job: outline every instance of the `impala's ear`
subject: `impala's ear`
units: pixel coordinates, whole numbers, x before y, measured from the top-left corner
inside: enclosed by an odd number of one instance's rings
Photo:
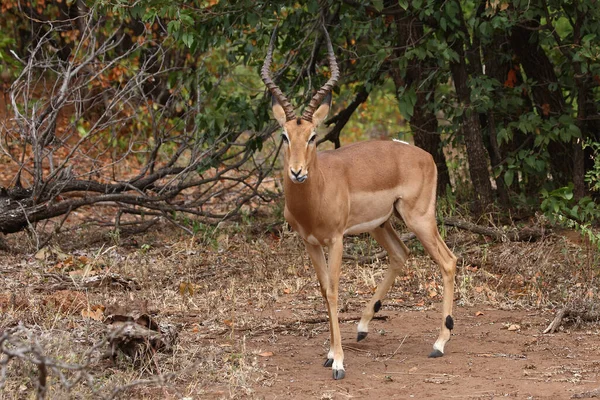
[[[285,123],[287,120],[285,112],[283,108],[274,95],[270,98],[272,99],[271,104],[272,102],[272,109],[274,117],[282,127],[283,127]]]
[[[324,121],[327,116],[330,109],[331,108],[332,98],[331,92],[329,92],[323,100],[321,104],[313,114],[312,121],[315,127],[317,127]]]

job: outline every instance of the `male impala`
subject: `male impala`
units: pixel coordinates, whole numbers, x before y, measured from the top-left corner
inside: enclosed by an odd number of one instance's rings
[[[336,150],[316,152],[316,129],[325,118],[331,106],[331,90],[340,76],[330,39],[325,29],[331,77],[312,99],[301,118],[297,117],[290,103],[270,77],[270,70],[275,32],[272,37],[261,73],[262,78],[272,95],[272,109],[275,118],[282,127],[284,166],[285,218],[291,226],[302,238],[317,274],[322,294],[327,304],[330,326],[330,349],[324,366],[333,368],[333,379],[341,379],[345,376],[343,352],[337,311],[339,279],[342,261],[344,235],[369,232],[389,254],[390,267],[372,299],[363,312],[358,328],[358,342],[367,336],[369,322],[380,308],[381,303],[409,255],[409,250],[398,237],[390,222],[392,214],[399,215],[411,231],[415,233],[425,249],[441,269],[444,282],[442,324],[441,330],[429,357],[441,357],[453,327],[452,311],[456,258],[441,238],[437,229],[435,213],[437,170],[431,155],[417,147],[398,141],[369,141],[346,146]],[[328,247],[328,263],[324,254],[324,247]]]

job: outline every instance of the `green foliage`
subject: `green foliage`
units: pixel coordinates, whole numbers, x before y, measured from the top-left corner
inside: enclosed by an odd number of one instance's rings
[[[592,151],[593,167],[589,169],[586,173],[585,179],[591,190],[595,192],[600,192],[600,143],[596,142],[592,142],[591,140],[583,144],[584,149],[588,148]]]
[[[600,233],[594,225],[600,218],[600,206],[594,202],[592,198],[587,196],[575,201],[573,193],[573,184],[568,186],[556,189],[552,191],[542,190],[542,198],[541,209],[544,213],[551,221],[564,227],[576,230],[593,245],[600,249]]]

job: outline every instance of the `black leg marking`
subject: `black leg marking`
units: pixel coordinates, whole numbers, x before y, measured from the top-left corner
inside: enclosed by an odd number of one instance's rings
[[[333,370],[333,377],[335,380],[339,380],[344,378],[345,376],[345,371],[342,369],[336,369],[338,370]]]
[[[359,342],[367,337],[368,333],[369,332],[358,332],[357,337],[357,342]]]
[[[446,318],[445,322],[445,326],[450,330],[453,330],[454,326],[454,322],[452,316],[448,315]]]
[[[378,300],[374,305],[374,312],[377,313],[381,308],[382,304],[380,300]]]
[[[335,360],[332,359],[326,359],[326,360],[323,365],[325,367],[331,367],[333,365],[333,361]]]
[[[440,350],[434,349],[429,355],[428,357],[431,358],[438,358],[443,356],[444,355]]]

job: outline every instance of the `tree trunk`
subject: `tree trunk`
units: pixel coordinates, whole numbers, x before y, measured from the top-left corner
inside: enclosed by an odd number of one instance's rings
[[[493,195],[488,167],[489,169],[489,159],[484,145],[479,118],[477,113],[471,109],[470,94],[470,90],[467,83],[468,76],[463,43],[457,40],[454,44],[453,48],[459,56],[459,61],[450,64],[450,68],[456,91],[459,100],[464,110],[462,121],[462,129],[467,152],[467,158],[469,165],[469,172],[472,182],[475,201],[474,208],[474,213],[483,213],[493,202]]]
[[[518,79],[518,75],[512,64],[500,55],[511,52],[507,45],[508,40],[505,34],[501,33],[493,36],[491,45],[485,45],[480,47],[484,58],[486,68],[485,74],[501,83],[507,83],[511,88],[518,83],[512,81],[508,82],[508,76],[514,74],[515,81]],[[490,156],[492,169],[499,167],[502,162],[506,157],[507,149],[498,143],[496,125],[499,123],[505,125],[515,119],[506,116],[506,114],[497,113],[493,107],[486,115],[480,116],[482,129],[487,130],[489,138],[489,144],[488,152]],[[496,179],[495,177],[499,206],[510,207],[510,199],[508,193],[508,188],[505,182],[503,173],[499,175]],[[497,102],[505,94],[505,87],[495,91],[491,94]]]
[[[535,29],[539,29],[539,21],[530,20],[527,28],[519,25],[514,26],[511,32],[510,39],[511,47],[517,56],[526,76],[538,83],[531,88],[534,105],[542,118],[562,115],[565,109],[565,102],[560,89],[553,65],[539,43]],[[572,158],[572,146],[558,141],[552,141],[548,146],[548,151],[552,154],[551,161],[552,168],[551,173],[554,181],[559,185],[566,185],[572,176],[573,170],[573,164],[564,161]],[[550,85],[557,85],[557,90],[550,90]]]
[[[437,194],[445,194],[447,188],[450,184],[449,173],[442,147],[440,135],[438,131],[438,121],[433,111],[428,105],[427,97],[432,94],[434,89],[430,83],[422,86],[426,74],[425,70],[427,67],[426,62],[413,58],[408,63],[404,79],[397,63],[392,62],[391,74],[395,84],[397,97],[403,88],[408,88],[414,85],[421,85],[416,92],[417,96],[413,114],[409,120],[414,139],[414,144],[432,154],[438,170]],[[424,35],[422,24],[414,17],[408,17],[396,13],[395,20],[397,30],[395,56],[399,58],[403,57],[406,48],[415,46]],[[429,83],[435,80],[428,80]]]

